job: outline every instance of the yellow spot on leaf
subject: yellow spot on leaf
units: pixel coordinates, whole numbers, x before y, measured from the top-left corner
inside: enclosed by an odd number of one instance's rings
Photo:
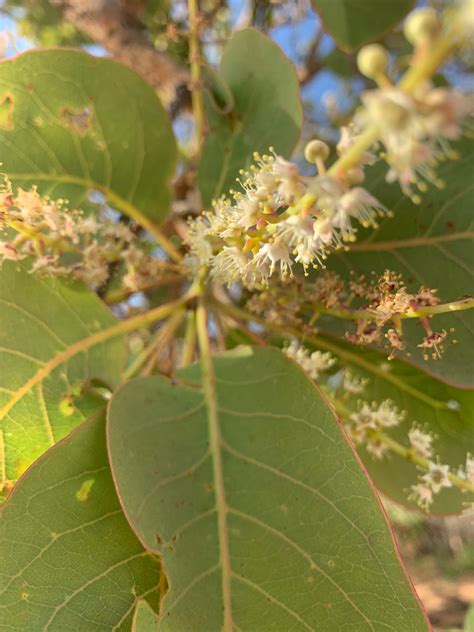
[[[77,490],[75,495],[77,500],[80,502],[84,502],[88,500],[90,495],[91,490],[95,482],[95,479],[88,479],[83,482],[78,490]]]
[[[9,91],[0,96],[0,129],[9,131],[14,128],[13,117],[14,107],[14,97]]]
[[[59,405],[59,409],[61,414],[67,417],[71,416],[75,412],[75,408],[72,397],[69,393],[60,401]]]
[[[29,462],[27,460],[23,459],[18,459],[15,464],[16,474],[17,478],[21,476],[29,466]]]

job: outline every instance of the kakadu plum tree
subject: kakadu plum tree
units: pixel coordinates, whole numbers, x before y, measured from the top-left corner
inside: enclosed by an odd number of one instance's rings
[[[1,509],[0,628],[21,631],[287,632],[291,630],[423,632],[432,629],[399,555],[379,494],[423,511],[443,514],[471,511],[474,498],[472,308],[472,102],[456,69],[468,64],[474,29],[474,4],[469,0],[413,9],[412,2],[365,0],[375,20],[367,24],[352,1],[313,0],[314,15],[350,66],[356,96],[348,109],[329,120],[317,139],[304,127],[299,84],[305,81],[282,51],[257,28],[238,28],[218,2],[212,10],[188,0],[151,47],[131,21],[113,22],[117,3],[110,3],[108,18],[117,39],[127,23],[134,53],[117,61],[69,48],[35,49],[0,62],[0,262],[0,443]],[[53,2],[67,20],[103,45],[100,18],[75,11],[76,2]],[[153,66],[174,75],[160,89]],[[168,88],[178,78],[185,81],[171,103]],[[275,4],[272,19],[284,19],[285,3]],[[152,36],[158,23],[143,13]]]

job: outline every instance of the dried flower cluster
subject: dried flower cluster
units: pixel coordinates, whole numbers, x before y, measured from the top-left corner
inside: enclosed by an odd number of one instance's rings
[[[363,301],[362,306],[355,311],[357,323],[355,332],[346,334],[347,338],[357,344],[370,344],[385,339],[387,347],[391,350],[391,358],[396,350],[404,350],[405,346],[401,316],[411,312],[416,312],[423,308],[438,305],[440,301],[436,289],[432,289],[421,286],[415,294],[408,291],[401,275],[387,270],[380,277],[375,276],[368,282],[363,275],[349,282],[349,296]],[[440,358],[444,349],[443,343],[448,333],[444,330],[439,332],[433,331],[429,317],[419,316],[419,322],[426,333],[418,346],[424,350],[424,358],[428,359],[430,351],[432,359]],[[333,285],[333,279],[329,282]]]
[[[356,322],[355,331],[346,332],[346,338],[356,344],[362,345],[383,343],[390,351],[390,358],[398,351],[405,350],[403,327],[403,317],[408,314],[416,315],[419,310],[440,304],[440,300],[435,289],[420,287],[417,292],[409,292],[400,274],[387,270],[381,276],[374,275],[368,279],[364,276],[354,276],[346,283],[337,273],[325,271],[310,282],[295,278],[291,283],[272,282],[261,292],[250,297],[247,303],[247,310],[264,317],[267,322],[295,327],[303,327],[317,334],[317,329],[307,324],[309,316],[311,324],[316,322],[320,313],[328,313],[338,318]],[[444,342],[448,334],[447,330],[433,331],[430,318],[421,314],[417,318],[425,334],[418,345],[422,350],[425,359],[438,359],[444,351]]]
[[[164,263],[147,252],[147,246],[139,241],[131,228],[122,222],[85,214],[81,211],[67,208],[64,201],[42,197],[34,187],[27,191],[20,188],[14,195],[7,180],[0,195],[0,225],[4,235],[0,242],[0,261],[31,259],[31,271],[59,276],[66,276],[82,281],[93,289],[99,289],[108,279],[112,262],[120,268],[122,286],[134,292],[147,280],[161,275]]]

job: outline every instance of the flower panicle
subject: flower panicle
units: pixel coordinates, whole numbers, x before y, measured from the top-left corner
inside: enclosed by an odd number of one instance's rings
[[[223,197],[213,202],[212,210],[190,221],[188,238],[193,266],[209,266],[213,277],[226,284],[238,281],[251,288],[267,286],[269,278],[277,272],[278,278],[287,279],[293,276],[293,265],[300,264],[306,273],[309,268],[324,267],[329,252],[355,240],[356,230],[354,220],[363,226],[376,226],[379,217],[389,214],[388,210],[361,186],[353,187],[326,173],[310,179],[304,178],[296,165],[275,154],[271,147],[269,154],[254,153],[255,163],[237,179],[242,190],[231,192],[231,198]]]
[[[357,59],[360,71],[378,84],[378,88],[362,92],[361,105],[351,124],[342,128],[337,148],[338,158],[328,169],[329,147],[319,139],[310,140],[304,151],[305,159],[316,166],[317,174],[309,178],[302,176],[297,165],[276,154],[272,147],[267,154],[253,153],[254,163],[237,178],[240,188],[214,202],[210,211],[191,221],[189,235],[191,255],[189,263],[193,272],[197,267],[208,266],[216,279],[225,284],[237,281],[250,288],[262,288],[274,274],[283,280],[292,277],[295,264],[302,265],[305,275],[310,268],[325,268],[325,260],[334,249],[347,248],[357,238],[357,226],[377,228],[380,219],[392,213],[363,186],[366,167],[382,156],[388,164],[387,182],[398,181],[404,193],[417,203],[430,184],[443,188],[444,182],[437,176],[436,167],[444,160],[457,158],[449,143],[461,138],[466,120],[473,112],[473,100],[465,94],[451,87],[435,87],[425,75],[410,84],[410,73],[395,86],[389,77],[389,54],[381,45],[372,44],[360,49]],[[467,16],[473,0],[467,0],[454,11],[439,14],[432,9],[417,9],[407,18],[404,30],[406,38],[413,46],[412,69],[423,63],[440,42],[448,41],[447,55],[465,42],[469,20],[460,20],[461,15]],[[370,142],[380,149],[377,156],[365,142],[363,136],[366,130],[374,130]],[[396,335],[392,333],[390,339],[396,342]]]
[[[408,437],[409,447],[405,447],[392,439],[389,432],[398,426],[406,420],[406,411],[399,410],[390,399],[379,402],[359,402],[358,408],[346,421],[345,425],[350,437],[357,446],[363,446],[372,457],[379,460],[390,455],[393,451],[409,461],[415,463],[421,471],[417,482],[410,487],[408,499],[416,503],[425,511],[429,510],[437,495],[444,489],[457,485],[462,492],[466,489],[464,482],[470,485],[474,485],[474,460],[468,453],[465,467],[460,467],[455,474],[449,464],[441,462],[440,457],[435,455],[433,446],[434,436],[425,430],[417,422],[413,423],[408,431]]]
[[[163,270],[163,261],[147,251],[147,246],[138,239],[132,226],[103,216],[99,213],[87,215],[80,210],[68,208],[66,199],[53,200],[40,194],[35,186],[27,190],[20,188],[15,192],[6,178],[0,193],[0,263],[6,260],[20,261],[28,258],[31,262],[30,271],[39,274],[68,277],[81,281],[94,290],[100,289],[108,281],[112,263],[120,267],[123,288],[132,292],[137,291],[141,285],[161,274]]]
[[[328,352],[324,352],[317,350],[311,352],[297,341],[294,340],[283,350],[286,355],[300,366],[310,378],[316,381],[320,378],[321,374],[326,372],[337,363],[337,359]]]

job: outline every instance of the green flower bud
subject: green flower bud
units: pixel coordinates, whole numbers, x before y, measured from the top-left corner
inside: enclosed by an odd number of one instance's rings
[[[371,44],[361,48],[357,56],[357,65],[361,73],[368,78],[374,79],[381,74],[385,74],[388,62],[388,54],[385,48],[378,44]]]
[[[404,24],[403,30],[406,38],[412,45],[416,46],[432,38],[439,30],[440,24],[440,20],[435,10],[430,7],[415,9],[407,18]]]
[[[324,142],[316,139],[311,141],[307,144],[305,148],[304,153],[305,158],[308,162],[313,163],[320,159],[324,161],[328,158],[329,154],[329,149],[328,145]]]

